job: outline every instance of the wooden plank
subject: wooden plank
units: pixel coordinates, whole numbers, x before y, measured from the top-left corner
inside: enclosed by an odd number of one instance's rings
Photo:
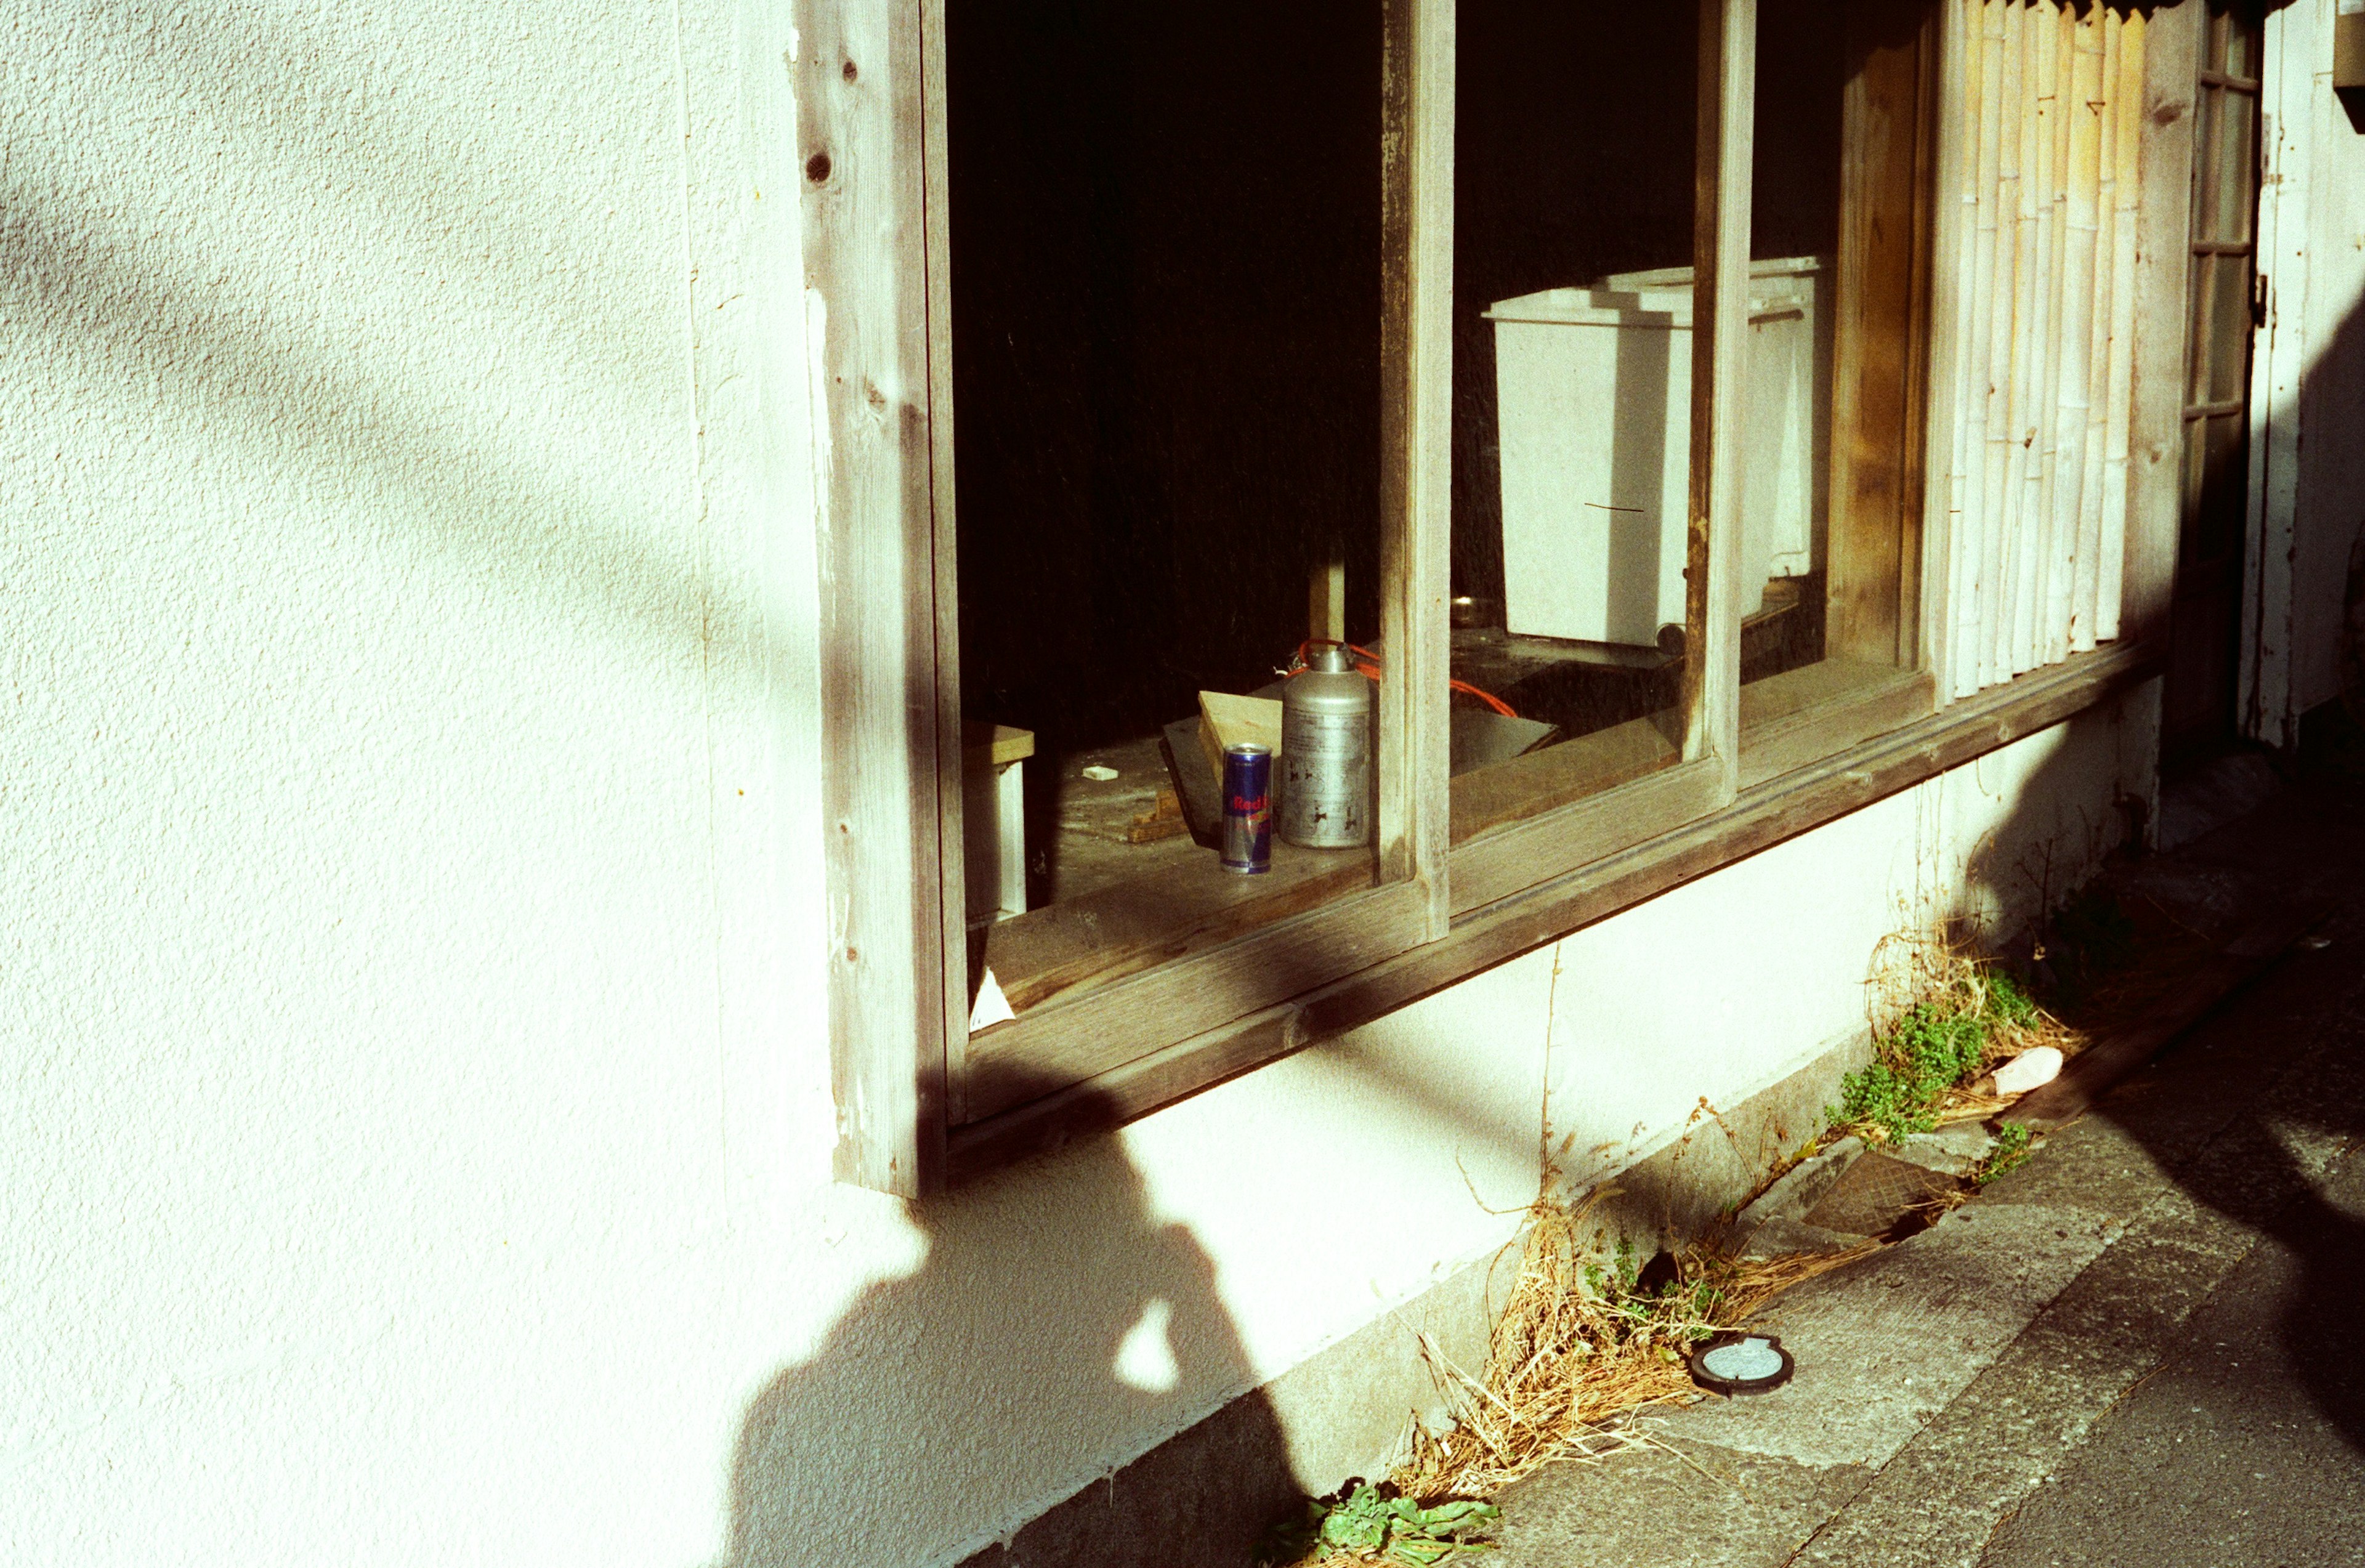
[[[2258,140],[2271,160],[2257,207],[2256,263],[2266,296],[2265,324],[2254,336],[2248,428],[2254,474],[2245,552],[2256,566],[2245,578],[2238,718],[2245,736],[2276,747],[2293,741],[2292,697],[2293,581],[2300,480],[2303,384],[2313,347],[2307,337],[2313,152],[2326,110],[2319,102],[2317,62],[2329,52],[2322,24],[2330,17],[2289,6],[2266,15],[2260,38],[2265,61]],[[2229,111],[2240,100],[2226,95]]]
[[[2090,651],[2097,643],[2102,601],[2104,495],[2110,430],[2112,340],[2117,248],[2117,140],[2122,111],[2120,91],[2122,14],[2104,6],[2098,8],[2102,36],[2096,164],[2094,286],[2088,352],[2089,416],[2083,448],[2085,469],[2080,483],[2070,653]]]
[[[2029,216],[2029,252],[2036,269],[2027,287],[2027,308],[2012,321],[2012,458],[2017,463],[2011,555],[2004,571],[2011,596],[2011,624],[2005,624],[1998,667],[2007,679],[2036,666],[2036,611],[2045,586],[2039,582],[2046,531],[2046,442],[2053,431],[2053,302],[2061,293],[2056,271],[2056,133],[2060,126],[2060,12],[2054,0],[2036,0],[2024,16],[2029,49],[2029,119],[2022,129],[2030,160],[2020,169],[2020,210]]]
[[[1938,218],[1942,191],[1938,129],[1943,79],[1940,60],[1948,0],[1919,0],[1922,16],[1918,31],[1911,223],[1916,239],[1906,337],[1907,367],[1902,424],[1905,435],[1900,474],[1899,555],[1894,588],[1898,630],[1896,662],[1901,667],[1929,670],[1931,654],[1922,635],[1928,622],[1922,607],[1928,544],[1922,526],[1932,478],[1929,435],[1932,414],[1932,364],[1937,351],[1933,293],[1941,257],[1953,258],[1951,233],[1941,250]],[[1942,461],[1934,470],[1943,478],[1948,470]]]
[[[1839,659],[1830,659],[1753,682],[1742,688],[1743,761],[1740,784],[1745,789],[1842,751],[1929,715],[1935,706],[1935,681],[1927,672],[1899,669],[1892,665]]]
[[[2121,635],[2128,525],[2136,324],[2136,283],[2143,194],[2140,162],[2148,108],[2145,58],[2146,26],[2142,13],[2130,11],[2119,24],[2120,44],[2117,76],[2112,275],[2112,315],[2102,543],[2099,552],[2095,634],[2100,643]]]
[[[1612,790],[1570,802],[1547,814],[1491,828],[1455,848],[1452,886],[1456,915],[1533,887],[1567,869],[1590,864],[1712,812],[1731,797],[1730,768],[1721,758],[1703,758],[1669,767]]]
[[[829,936],[827,980],[839,1178],[878,1190],[915,1196],[938,1181],[943,1144],[951,934],[961,928],[958,845],[947,855],[941,837],[946,778],[958,801],[958,745],[939,700],[939,618],[933,460],[921,7],[881,0],[798,0],[796,90],[803,182],[801,207],[813,373],[827,441],[818,454],[821,690]]]
[[[1917,592],[1907,618],[1918,628],[1919,665],[1933,672],[1941,701],[1956,696],[1954,619],[1961,593],[1969,490],[1969,423],[1977,376],[1972,354],[1979,196],[1978,185],[1980,0],[1945,0],[1936,48],[1936,70],[1924,72],[1932,97],[1925,122],[1931,125],[1933,213],[1930,282],[1924,472],[1932,478],[1923,490]]]
[[[1452,784],[1452,840],[1456,846],[1487,829],[1541,815],[1676,764],[1681,759],[1677,742],[1670,734],[1672,714],[1634,720],[1457,777]]]
[[[2122,639],[2146,641],[2168,635],[2182,499],[2183,421],[2180,417],[2186,375],[2187,297],[2196,80],[2205,7],[2189,3],[2127,18],[2122,48],[2143,80],[2136,242],[2132,286],[2131,427],[2120,629]]]
[[[1983,476],[1985,515],[1978,574],[1978,683],[1981,688],[2010,678],[2009,662],[1998,657],[2003,644],[2000,629],[2010,624],[2007,569],[2018,487],[2011,455],[2017,448],[2013,420],[2014,376],[2024,362],[2017,356],[2015,323],[2023,319],[2023,286],[2034,277],[2023,191],[2030,118],[2025,83],[2025,8],[2015,0],[1999,0],[1994,9],[2001,25],[1996,255],[1993,268],[1989,368],[1990,397],[1984,432],[1989,453]]]
[[[1755,0],[1701,0],[1698,47],[1688,521],[1687,619],[1697,653],[1685,663],[1682,689],[1686,759],[1737,759],[1741,547],[1740,538],[1751,244],[1752,168],[1757,12]]]
[[[1214,851],[1201,851],[1178,867],[1057,902],[996,924],[989,934],[985,961],[1019,1015],[1055,999],[1080,995],[1163,962],[1246,937],[1264,926],[1371,885],[1373,867],[1367,851],[1305,849],[1275,839],[1272,871],[1256,876],[1225,871]]]
[[[1410,883],[1423,894],[1421,936],[1442,935],[1449,915],[1447,871],[1450,756],[1450,583],[1455,0],[1383,0],[1381,570],[1383,633],[1388,667],[1379,693],[1379,861],[1383,881]]]
[[[1080,1083],[1056,1087],[1009,1112],[955,1132],[949,1151],[956,1180],[965,1180],[1130,1120],[1323,1039],[1330,1038],[1645,900],[2041,731],[2156,677],[2162,662],[2157,648],[2108,647],[1956,704],[1868,747],[1830,757],[1793,775],[1744,790],[1726,811],[1530,892],[1459,916],[1450,937],[1392,958],[1293,1001],[1250,1014],[1198,1037],[1167,1046]]]
[[[1021,761],[1034,755],[1036,747],[1035,735],[1031,731],[1003,724],[976,722],[964,723],[961,731],[964,767],[972,769]]]
[[[2007,126],[2016,118],[2005,97],[2006,0],[1985,0],[1980,11],[1978,144],[1974,182],[1978,191],[1969,311],[1971,316],[1964,394],[1969,400],[1967,421],[1965,492],[1953,573],[1948,666],[1952,696],[1967,697],[1986,684],[1988,599],[1993,590],[1989,563],[1991,538],[1997,525],[2000,450],[1989,441],[1990,423],[2000,416],[1999,385],[2009,375],[1998,364],[1998,320],[2009,292],[2009,254],[2004,237],[2002,164]]]
[[[2088,468],[2086,443],[2093,403],[2091,379],[2101,217],[2103,39],[2099,5],[2081,16],[2070,12],[2069,88],[2065,115],[2068,153],[2056,375],[2055,423],[2045,603],[2039,662],[2059,663],[2081,633],[2090,644],[2090,610],[2081,614],[2080,571],[2080,528]],[[2082,570],[2091,577],[2090,553]]]
[[[1919,452],[1920,383],[1927,367],[1921,342],[1929,249],[1923,32],[1900,29],[1893,5],[1855,0],[1849,6],[1850,58],[1858,62],[1844,97],[1839,235],[1835,268],[1826,653],[1854,659],[1901,663],[1911,641],[1908,604],[1900,590],[1909,533],[1918,522],[1918,496],[1907,496]]]
[[[951,314],[948,136],[944,0],[920,0],[924,230],[926,273],[929,462],[934,602],[941,928],[937,981],[942,996],[938,1027],[942,1040],[945,1114],[948,1122],[959,1120],[969,1000],[966,868],[964,834],[967,760],[960,684]],[[1024,842],[1007,842],[1010,823],[996,826],[1005,884],[1014,879],[1023,906]],[[1016,752],[1016,741],[1003,741],[998,725],[995,753]],[[1026,736],[1024,756],[1032,752],[1032,734],[1013,730],[1011,736]],[[932,1148],[940,1135],[926,1134]]]
[[[1200,721],[1198,734],[1202,752],[1219,783],[1223,778],[1225,754],[1230,745],[1247,744],[1262,745],[1278,759],[1282,751],[1283,705],[1279,700],[1204,691],[1199,692]]]
[[[1309,569],[1308,641],[1328,643],[1346,641],[1346,565],[1337,553],[1341,547],[1333,542],[1331,554],[1312,564]]]
[[[971,1119],[987,1117],[1270,1006],[1321,987],[1407,950],[1402,934],[1422,917],[1428,894],[1418,884],[1405,883],[1339,901],[1258,933],[1257,937],[1163,963],[1086,994],[1048,1003],[1021,1018],[973,1035],[970,1040],[967,1103]]]

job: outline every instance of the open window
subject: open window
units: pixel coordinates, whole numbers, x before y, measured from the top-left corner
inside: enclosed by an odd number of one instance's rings
[[[2115,623],[2132,295],[1989,358],[1981,258],[2002,258],[2008,200],[2032,297],[2065,302],[2081,245],[2123,285],[2134,227],[2038,252],[1994,151],[2058,144],[2060,169],[2132,169],[2142,23],[2042,0],[1709,0],[1692,7],[1356,0],[1226,16],[919,0],[814,0],[801,8],[798,90],[809,315],[823,414],[824,686],[831,878],[831,1014],[845,1176],[899,1193],[1174,1100],[1972,754],[2136,678],[2141,652],[1927,735],[1939,654],[1954,697],[2009,677],[2004,607],[2061,603],[2045,646],[2090,647]],[[1332,648],[1368,704],[1357,829],[1328,844],[1278,833],[1269,871],[1227,870],[1220,849],[1226,745],[1274,740],[1286,813],[1294,671]],[[2083,371],[2030,398],[2057,442],[1990,519],[1980,477],[2008,444],[2011,386],[2076,351]],[[2048,105],[2093,79],[2093,126],[2042,129]],[[2027,550],[2043,566],[2005,582],[1985,566]],[[1925,573],[1924,513],[1949,531]]]
[[[1706,814],[1731,796],[1730,761],[1705,723],[1711,596],[1703,590],[1721,521],[1696,506],[1692,421],[1709,411],[1709,377],[1696,377],[1701,245],[1696,187],[1715,194],[1718,150],[1711,140],[1702,185],[1700,16],[1683,6],[1474,5],[1463,8],[1458,44],[1453,408],[1452,699],[1453,903],[1458,912],[1482,906]],[[1718,61],[1712,38],[1706,58],[1712,108]],[[1573,62],[1588,61],[1582,91],[1569,90]]]
[[[1214,11],[1022,3],[948,7],[943,35],[946,221],[930,264],[948,278],[948,354],[951,481],[937,489],[937,551],[953,554],[961,717],[1002,748],[964,790],[1001,808],[964,813],[966,1030],[952,1028],[947,1099],[956,1129],[1128,1065],[1441,935],[1443,879],[1431,758],[1442,759],[1444,703],[1421,678],[1435,665],[1444,596],[1435,482],[1414,471],[1424,409],[1408,371],[1446,253],[1430,230],[1451,221],[1418,161],[1450,157],[1448,106],[1416,122],[1417,6],[1358,0]],[[1227,752],[1261,746],[1263,785],[1227,787]],[[1227,818],[1250,814],[1270,855],[1261,862],[1227,845]]]

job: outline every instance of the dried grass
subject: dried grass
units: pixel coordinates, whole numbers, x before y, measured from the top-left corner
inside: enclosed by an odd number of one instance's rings
[[[1983,1037],[1980,1058],[1938,1096],[1929,1114],[1937,1126],[1988,1120],[2009,1109],[2018,1096],[2001,1096],[1978,1087],[1994,1068],[2029,1049],[2049,1045],[2069,1058],[2085,1047],[2090,1036],[2031,1000],[1967,939],[1943,931],[1893,932],[1876,947],[1867,989],[1867,1011],[1877,1058],[1888,1060],[1899,1056],[1900,1036],[1915,1018],[1977,1019]],[[1879,1130],[1858,1125],[1850,1129],[1877,1137]]]
[[[1635,1418],[1654,1408],[1700,1397],[1689,1378],[1685,1355],[1700,1338],[1737,1324],[1784,1289],[1877,1249],[1877,1241],[1843,1251],[1756,1260],[1695,1249],[1678,1259],[1676,1281],[1658,1293],[1644,1293],[1604,1257],[1587,1233],[1605,1188],[1573,1208],[1542,1199],[1535,1205],[1508,1299],[1494,1328],[1485,1367],[1477,1374],[1457,1365],[1425,1334],[1421,1347],[1447,1395],[1452,1424],[1441,1434],[1414,1424],[1410,1456],[1390,1477],[1399,1493],[1426,1504],[1448,1498],[1486,1498],[1550,1462],[1597,1459],[1652,1442]]]
[[[1445,1396],[1451,1421],[1441,1432],[1413,1422],[1407,1458],[1388,1477],[1392,1490],[1426,1506],[1452,1499],[1487,1499],[1548,1464],[1591,1462],[1658,1443],[1642,1417],[1704,1397],[1689,1379],[1687,1352],[1702,1338],[1739,1326],[1785,1290],[1880,1250],[1878,1238],[1841,1249],[1758,1259],[1696,1247],[1677,1257],[1676,1282],[1659,1292],[1644,1292],[1604,1253],[1594,1208],[1616,1190],[1604,1187],[1573,1206],[1541,1196],[1532,1208],[1510,1294],[1493,1329],[1484,1369],[1460,1367],[1424,1332],[1420,1346]],[[1986,1120],[2009,1108],[2017,1097],[1978,1092],[1971,1085],[2000,1062],[2041,1045],[2075,1056],[2090,1036],[2042,1007],[1998,1006],[1998,970],[1970,943],[1941,933],[1898,933],[1885,939],[1876,953],[1867,1006],[1876,1043],[1889,1040],[1917,1007],[1984,1018],[1989,1027],[1983,1060],[1941,1098],[1933,1113],[1940,1125]],[[2161,989],[2160,966],[2147,965],[2092,992],[2080,1017],[2140,1012]],[[1303,1568],[1362,1568],[1378,1558],[1336,1551]],[[1560,1173],[1546,1160],[1544,1188],[1552,1193]],[[1970,1193],[1938,1200],[1931,1218]]]

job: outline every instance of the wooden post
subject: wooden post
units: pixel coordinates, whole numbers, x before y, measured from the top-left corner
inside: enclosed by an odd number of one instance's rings
[[[2255,288],[2263,292],[2263,322],[2253,337],[2252,372],[2247,389],[2250,479],[2245,521],[2245,567],[2237,711],[2242,734],[2272,746],[2292,745],[2293,567],[2300,478],[2303,382],[2311,352],[2306,333],[2313,153],[2319,133],[2322,62],[2333,53],[2324,23],[2356,24],[2357,16],[2287,7],[2266,14],[2255,39],[2264,57],[2250,67],[2261,83],[2258,140],[2264,176],[2254,235]],[[2237,257],[2219,256],[2217,266],[2238,264]],[[2238,102],[2229,91],[2221,99],[2230,107]]]
[[[959,798],[958,691],[949,666],[953,607],[939,601],[951,568],[950,515],[937,515],[930,339],[944,319],[930,286],[923,12],[912,0],[798,0],[795,74],[812,381],[827,433],[818,451],[821,682],[826,844],[829,1022],[838,1132],[835,1168],[841,1180],[909,1197],[941,1181],[948,1031],[967,1021],[947,1015],[956,948],[947,939],[960,929],[959,846],[944,843],[945,788]]]
[[[2123,24],[2119,11],[2098,6],[2102,40],[2098,97],[2102,100],[2098,135],[2093,309],[2090,325],[2087,374],[2090,407],[2083,452],[2086,471],[2081,478],[2070,652],[2086,652],[2097,645],[2102,599],[2104,493],[2110,435],[2112,337],[2115,317],[2118,133],[2122,114],[2120,82]]]
[[[2130,303],[2133,310],[2132,404],[2121,623],[2124,636],[2148,643],[2169,634],[2182,499],[2190,230],[2198,56],[2207,8],[2190,0],[2185,4],[2129,17],[2122,46],[2144,84],[2135,262]]]
[[[1985,0],[1979,10],[1978,208],[1969,308],[1968,353],[1962,394],[1967,400],[1965,500],[1960,519],[1949,653],[1949,678],[1955,697],[1967,697],[1982,688],[1989,659],[1986,637],[1993,584],[1989,555],[2000,510],[2000,449],[1990,442],[1990,427],[2002,414],[1999,387],[2008,380],[2009,364],[1999,359],[1999,344],[2009,333],[2010,255],[2003,169],[2005,146],[2014,137],[2015,111],[2006,96],[2006,0]]]
[[[2013,381],[2021,364],[2016,353],[2023,281],[2033,281],[2023,189],[2029,118],[2025,89],[2025,8],[2016,0],[1999,0],[1991,8],[2001,28],[1996,255],[1992,275],[1984,484],[1986,513],[1978,570],[1978,685],[1984,686],[2010,678],[2008,661],[2000,660],[2001,628],[2010,625],[2006,561],[2018,486],[2011,454],[2016,448],[2013,427]]]
[[[2121,635],[2129,510],[2129,464],[2134,398],[2138,244],[2143,230],[2141,156],[2146,124],[2146,55],[2147,25],[2142,12],[2130,12],[2121,24],[2116,95],[2110,360],[2103,485],[2102,536],[2099,551],[2095,633],[2098,641],[2111,641]],[[2180,366],[2176,386],[2180,401],[2183,376]]]
[[[2058,30],[2055,12],[2047,0],[2036,0],[2023,14],[2026,115],[2023,121],[2021,208],[2026,248],[2018,258],[2026,263],[2026,277],[2016,272],[2012,396],[2010,423],[2010,530],[2004,571],[2008,613],[2000,628],[1998,678],[2007,679],[2032,667],[2035,581],[2042,523],[2043,433],[2050,428],[2047,370],[2052,297],[2053,161]]]
[[[1930,408],[1918,616],[1922,662],[1936,678],[1936,699],[1942,705],[1956,696],[1956,611],[1965,588],[1964,557],[1969,534],[1973,461],[1979,449],[1972,438],[1971,421],[1977,386],[1975,288],[1982,200],[1978,182],[1980,128],[1989,110],[1980,94],[1983,21],[1980,0],[1947,0],[1938,44],[1935,97],[1933,258],[1931,281]]]
[[[2087,460],[2085,446],[2092,401],[2090,385],[2100,230],[2101,129],[2107,106],[2102,99],[2102,40],[2099,6],[2082,17],[2069,13],[2069,92],[2065,108],[2068,150],[2065,218],[2059,234],[2062,251],[2060,308],[2056,336],[2057,380],[2047,559],[2038,663],[2056,663],[2066,657],[2090,613],[2080,614],[2080,523]]]
[[[1687,577],[1687,622],[1706,631],[1684,667],[1685,759],[1713,756],[1739,765],[1740,525],[1750,253],[1756,0],[1700,0],[1695,212],[1695,263]]]
[[[1380,875],[1382,881],[1416,881],[1426,887],[1429,936],[1443,935],[1452,913],[1446,878],[1449,813],[1451,457],[1455,52],[1455,0],[1385,0],[1383,90],[1381,595],[1387,671],[1380,688]]]

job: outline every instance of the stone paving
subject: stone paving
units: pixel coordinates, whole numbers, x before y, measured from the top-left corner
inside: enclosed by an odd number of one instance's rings
[[[2178,859],[2337,901],[2319,945],[2292,951],[2079,1122],[2043,1139],[2030,1162],[1922,1234],[1790,1293],[1765,1318],[1799,1361],[1791,1383],[1757,1398],[1704,1403],[1654,1424],[1661,1449],[1544,1471],[1506,1495],[1499,1568],[1822,1564],[2034,1568],[2052,1564],[2365,1564],[2365,1161],[2351,1153],[2365,1136],[2365,810],[2354,787],[2304,789],[2181,851]]]

